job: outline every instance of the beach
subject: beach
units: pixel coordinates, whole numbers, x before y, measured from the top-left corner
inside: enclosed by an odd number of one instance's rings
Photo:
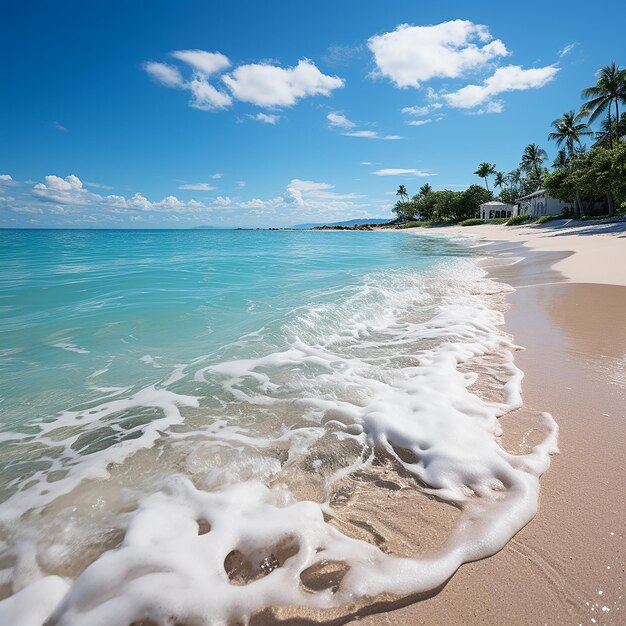
[[[485,560],[463,565],[438,595],[405,608],[364,618],[366,624],[545,624],[623,624],[626,607],[626,546],[624,441],[626,436],[626,379],[624,357],[626,353],[626,269],[626,223],[571,228],[481,226],[466,228],[427,229],[436,233],[470,233],[483,242],[497,242],[489,247],[521,260],[513,265],[493,267],[492,274],[517,288],[510,296],[505,328],[525,350],[516,353],[516,363],[524,371],[523,396],[525,407],[550,411],[559,425],[559,455],[553,458],[549,471],[543,476],[539,512],[499,553]],[[516,418],[514,412],[506,417],[509,427]]]
[[[4,430],[5,445],[17,442],[45,460],[59,443],[66,450],[52,466],[32,465],[34,482],[5,481],[10,497],[2,506],[7,569],[0,612],[36,626],[49,616],[60,624],[159,623],[173,611],[183,623],[208,620],[257,625],[362,622],[374,624],[619,623],[623,612],[624,544],[624,375],[626,288],[618,263],[624,256],[624,224],[585,226],[585,234],[565,228],[488,226],[371,233],[250,233],[128,234],[108,242],[113,262],[105,268],[81,257],[64,261],[86,237],[92,242],[109,234],[42,234],[38,246],[50,249],[38,272],[54,290],[69,270],[81,277],[43,320],[21,312],[13,345],[41,337],[23,358],[55,358],[83,396],[82,407],[53,414],[69,402],[49,375],[37,384],[54,385],[55,393],[30,394],[51,417],[26,421],[29,431]],[[144,292],[133,289],[133,277],[148,261],[155,295],[169,279],[171,298],[151,320]],[[206,266],[229,262],[231,300],[224,300],[223,281],[206,280]],[[111,306],[122,292],[128,313],[111,324]],[[244,271],[254,257],[263,265],[264,285]],[[22,278],[33,257],[23,254],[10,269]],[[276,248],[289,244],[292,263],[277,262]],[[168,592],[155,595],[150,580],[158,571]],[[126,258],[129,242],[137,251],[121,274],[115,259]],[[65,323],[67,313],[84,319],[81,332]],[[187,333],[173,332],[175,319],[185,320]],[[112,387],[129,376],[132,371],[133,387]],[[188,308],[191,302],[213,302],[215,307]],[[207,319],[213,320],[220,334],[206,330]],[[192,246],[199,256],[179,254]],[[204,595],[207,584],[220,593]]]

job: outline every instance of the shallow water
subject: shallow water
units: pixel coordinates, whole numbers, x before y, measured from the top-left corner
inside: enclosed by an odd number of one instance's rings
[[[495,553],[535,513],[539,478],[555,448],[555,427],[547,416],[552,434],[526,454],[511,456],[499,444],[499,415],[520,406],[520,373],[512,362],[513,345],[501,329],[502,317],[492,299],[507,288],[486,279],[466,241],[393,232],[195,231],[0,231],[0,426],[0,541],[0,582],[8,599],[0,605],[0,615],[39,625],[49,616],[57,624],[122,624],[140,620],[197,624],[243,621],[262,607],[283,604],[328,607],[384,592],[401,594],[432,589],[449,577],[461,562]],[[370,528],[375,511],[352,513],[352,531],[341,512],[347,500],[355,511],[360,507],[347,482],[356,478],[453,507],[460,514],[432,516],[442,535],[425,550],[389,548],[372,532],[361,537],[353,528]],[[490,401],[476,393],[477,373],[490,370],[498,388]],[[33,610],[31,598],[45,598]]]

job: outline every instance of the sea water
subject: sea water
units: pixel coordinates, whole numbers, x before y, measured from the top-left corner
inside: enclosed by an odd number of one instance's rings
[[[418,236],[407,232],[334,232],[201,230],[176,231],[0,231],[0,592],[0,622],[15,624],[129,624],[143,620],[164,624],[239,624],[266,606],[338,607],[386,593],[405,594],[435,589],[463,563],[495,553],[536,513],[539,479],[556,447],[556,425],[546,413],[544,441],[515,455],[502,447],[499,417],[521,406],[520,378],[497,298],[508,288],[487,278],[466,238]],[[419,521],[403,531],[403,551],[392,550],[376,532],[376,509],[359,519],[354,484],[368,475],[366,497],[377,503],[376,489],[389,486],[459,513],[438,546],[418,549]]]

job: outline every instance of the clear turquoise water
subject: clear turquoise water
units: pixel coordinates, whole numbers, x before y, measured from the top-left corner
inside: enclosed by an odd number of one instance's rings
[[[244,623],[252,613],[269,605],[350,604],[358,597],[422,592],[442,585],[463,562],[490,556],[536,512],[540,476],[556,443],[556,429],[529,455],[510,455],[499,445],[499,415],[521,405],[521,372],[513,365],[511,340],[501,330],[503,314],[492,305],[507,288],[486,278],[464,239],[424,237],[404,232],[195,231],[0,231],[0,623],[16,623],[28,614],[34,623],[101,625],[139,623]],[[402,538],[411,558],[397,558],[376,547],[399,532],[392,518],[385,527],[376,506],[402,508],[417,494],[438,497],[427,506],[454,507],[461,517],[451,533],[441,526],[439,514],[416,516],[415,531]],[[303,574],[327,562],[344,561],[349,571],[336,590],[302,591]],[[442,549],[431,558],[420,553],[420,532],[441,537]],[[249,585],[232,584],[229,556],[248,564],[239,571]],[[261,581],[263,565],[269,559],[280,566]],[[495,401],[480,398],[481,376]]]
[[[162,381],[174,366],[187,363],[201,356],[219,352],[246,334],[264,329],[271,345],[287,342],[281,327],[299,307],[335,302],[343,288],[361,286],[366,275],[383,272],[388,274],[423,271],[449,257],[468,255],[467,249],[451,240],[420,237],[399,232],[182,231],[4,231],[0,231],[0,428],[16,428],[99,399],[103,392],[94,389],[94,373],[107,369],[97,376],[98,389],[123,388],[125,393]]]

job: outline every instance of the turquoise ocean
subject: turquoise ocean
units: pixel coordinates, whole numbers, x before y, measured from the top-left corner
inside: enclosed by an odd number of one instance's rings
[[[133,231],[65,230],[5,230],[0,232],[0,592],[0,617],[22,624],[129,624],[148,619],[155,623],[216,624],[242,623],[263,606],[282,604],[328,607],[383,592],[410,593],[438,586],[464,561],[494,553],[535,512],[539,477],[555,444],[555,433],[525,455],[509,455],[499,444],[499,416],[520,406],[520,374],[513,362],[514,346],[502,328],[502,312],[494,302],[508,287],[488,279],[468,238],[421,236],[401,231],[358,232],[209,230]],[[410,489],[464,512],[452,536],[434,556],[387,554],[372,532],[372,541],[337,522],[350,499],[349,482],[384,465],[415,482]],[[321,563],[339,563],[333,584],[306,586],[305,577]],[[498,388],[488,399],[476,392],[476,382],[487,371]]]

